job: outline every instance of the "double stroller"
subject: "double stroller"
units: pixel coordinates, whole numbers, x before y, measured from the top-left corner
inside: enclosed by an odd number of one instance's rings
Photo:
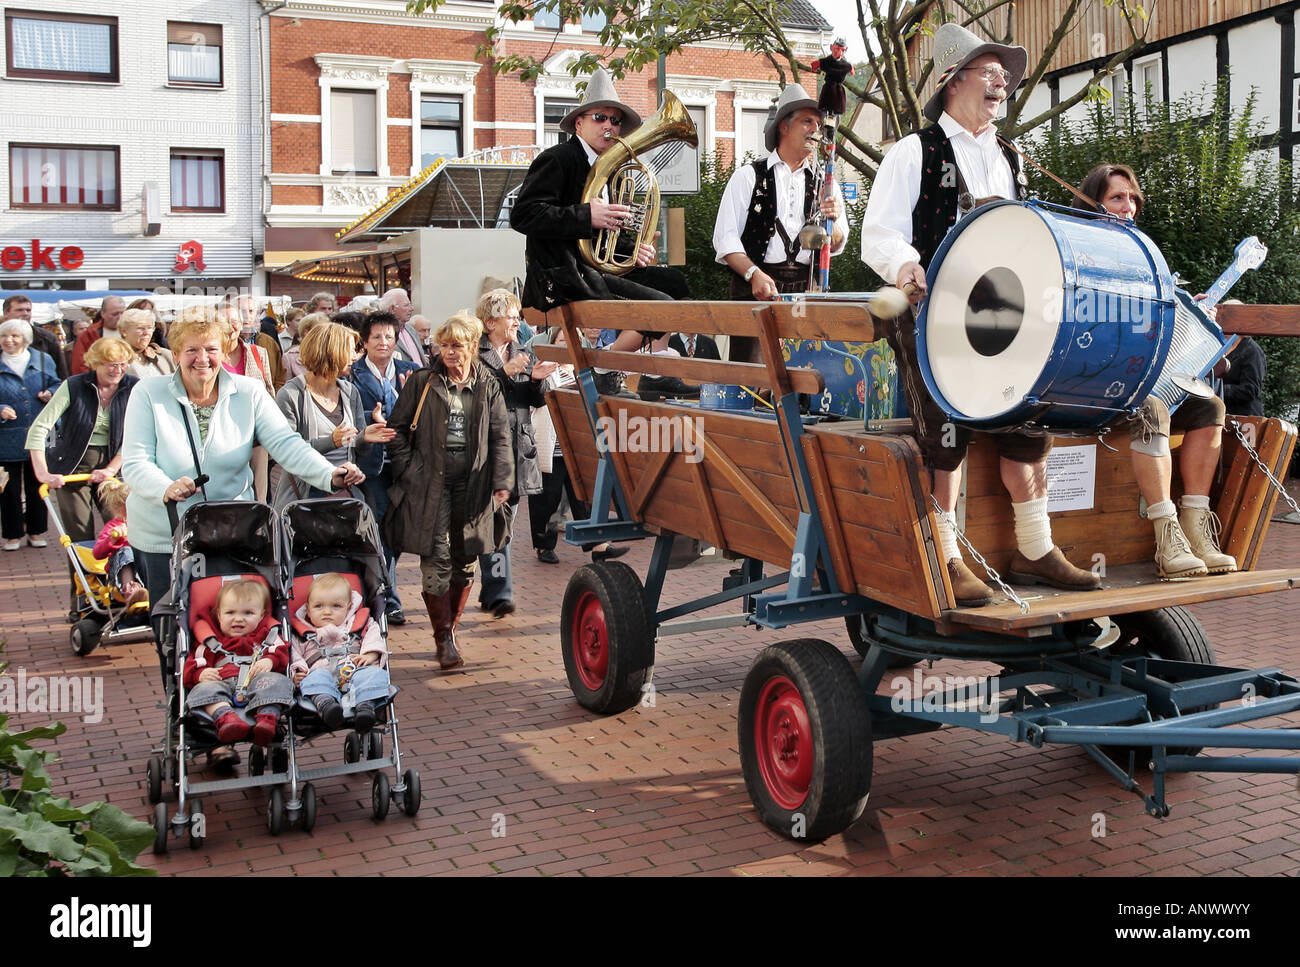
[[[372,816],[381,821],[395,802],[409,817],[418,814],[421,798],[419,772],[402,768],[393,688],[374,704],[374,726],[358,733],[351,713],[344,720],[343,762],[305,769],[298,761],[298,750],[313,739],[331,734],[312,702],[297,693],[268,744],[248,746],[247,776],[198,781],[191,773],[190,761],[225,744],[218,737],[218,723],[202,710],[188,708],[184,673],[185,661],[203,644],[194,631],[209,619],[222,583],[237,580],[256,582],[267,588],[276,625],[266,640],[280,636],[286,643],[311,631],[296,618],[315,576],[339,572],[364,602],[349,630],[355,638],[371,615],[386,640],[383,554],[376,524],[367,504],[358,499],[331,497],[293,502],[278,516],[268,505],[237,501],[204,502],[188,508],[173,535],[171,591],[157,609],[168,676],[167,718],[163,748],[146,765],[149,801],[154,804],[155,853],[166,852],[169,836],[188,837],[191,848],[199,849],[208,833],[200,796],[236,790],[267,788],[267,829],[273,836],[294,823],[309,832],[316,823],[317,797],[314,780],[370,772]],[[176,804],[174,813],[164,801],[164,783],[173,786]],[[232,660],[250,668],[254,655]]]

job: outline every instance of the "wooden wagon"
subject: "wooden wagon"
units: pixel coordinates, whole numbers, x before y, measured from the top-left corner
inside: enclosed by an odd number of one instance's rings
[[[961,724],[1028,742],[1078,743],[1156,815],[1167,815],[1163,777],[1175,771],[1300,771],[1298,758],[1195,757],[1200,747],[1300,750],[1300,731],[1222,727],[1300,708],[1300,682],[1278,671],[1217,667],[1205,633],[1183,605],[1292,588],[1300,571],[1256,567],[1276,495],[1269,476],[1283,477],[1295,443],[1296,427],[1277,419],[1241,418],[1239,434],[1225,434],[1223,464],[1213,501],[1223,524],[1223,548],[1241,564],[1237,573],[1174,582],[1155,579],[1153,528],[1140,517],[1126,434],[1056,440],[1056,451],[1089,446],[1095,466],[1090,507],[1053,514],[1053,538],[1074,564],[1101,572],[1104,588],[1087,593],[1015,588],[982,609],[957,607],[937,545],[927,475],[911,431],[872,432],[860,421],[811,420],[799,413],[798,395],[822,392],[821,373],[785,366],[781,339],[864,341],[881,336],[862,303],[601,303],[575,303],[552,311],[545,323],[565,329],[567,347],[544,347],[539,356],[576,365],[578,388],[549,393],[548,402],[575,489],[594,508],[590,519],[569,524],[571,542],[657,538],[646,579],[621,562],[594,563],[575,572],[564,595],[561,640],[570,686],[581,705],[598,713],[619,713],[637,703],[650,684],[658,636],[743,623],[775,628],[840,616],[864,664],[856,673],[839,648],[817,639],[795,639],[764,649],[745,680],[739,708],[739,744],[747,787],[764,820],[787,836],[819,838],[841,830],[861,814],[870,787],[872,740]],[[1004,573],[1015,546],[1011,510],[990,441],[977,436],[969,451],[964,497],[965,536],[995,570]],[[764,362],[745,364],[582,349],[576,330],[583,326],[756,337]],[[739,412],[597,394],[590,367],[770,390],[772,409]],[[937,695],[900,698],[876,694],[889,666],[945,656],[995,661],[1002,673]],[[664,607],[660,597],[678,536],[712,545],[738,564],[716,592]],[[691,614],[731,600],[740,606],[734,615],[690,618]],[[1144,792],[1135,775],[1148,764],[1153,790]]]

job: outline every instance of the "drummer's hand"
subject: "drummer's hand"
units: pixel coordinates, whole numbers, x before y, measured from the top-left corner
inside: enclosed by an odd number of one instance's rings
[[[198,491],[192,478],[188,476],[181,476],[169,484],[164,493],[164,500],[181,501],[189,498]]]
[[[97,485],[102,482],[115,476],[114,472],[106,468],[97,468],[90,473],[90,483]]]
[[[751,278],[751,290],[755,300],[762,301],[772,301],[777,299],[779,291],[774,280],[760,269]]]
[[[0,420],[8,421],[17,420],[17,412],[10,406],[4,405],[6,406],[0,406]]]
[[[351,462],[345,462],[336,469],[331,478],[331,482],[336,489],[342,489],[346,487],[362,483],[365,479],[365,474]]]
[[[919,303],[925,295],[926,289],[925,271],[918,262],[909,262],[900,267],[896,283],[897,287],[908,295],[909,301],[913,304]],[[907,289],[909,285],[913,287],[911,291]]]

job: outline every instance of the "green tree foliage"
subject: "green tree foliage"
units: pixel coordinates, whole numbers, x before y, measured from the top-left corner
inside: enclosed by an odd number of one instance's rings
[[[0,713],[0,877],[23,876],[152,876],[157,872],[132,863],[139,852],[154,841],[154,831],[150,825],[136,820],[120,809],[102,801],[76,807],[68,799],[52,796],[46,763],[50,753],[30,748],[31,741],[56,738],[67,729],[62,723],[15,732],[7,731],[8,716]],[[4,674],[5,665],[0,664],[0,675]]]
[[[1234,117],[1223,91],[1206,90],[1169,103],[1152,104],[1142,113],[1130,99],[1118,107],[1096,103],[1085,120],[1061,119],[1056,131],[1042,130],[1022,143],[1027,154],[1068,182],[1077,186],[1094,166],[1104,163],[1125,163],[1135,170],[1146,200],[1139,221],[1140,228],[1157,243],[1171,270],[1180,274],[1190,292],[1205,291],[1231,262],[1236,244],[1254,234],[1270,248],[1262,267],[1245,275],[1229,294],[1247,303],[1300,304],[1300,218],[1291,171],[1278,157],[1251,100]],[[1259,340],[1269,363],[1263,404],[1268,415],[1285,415],[1300,396],[1300,338],[1276,337]],[[1075,200],[1067,191],[1029,167],[1032,194],[1068,206]]]

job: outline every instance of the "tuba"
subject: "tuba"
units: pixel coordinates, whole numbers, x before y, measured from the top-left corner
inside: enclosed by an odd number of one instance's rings
[[[589,203],[607,188],[610,203],[626,205],[632,209],[631,219],[622,228],[598,230],[592,237],[578,241],[579,250],[585,261],[600,271],[621,276],[636,267],[637,247],[641,244],[652,244],[659,214],[659,189],[655,173],[638,158],[638,154],[672,141],[682,141],[694,148],[698,145],[697,132],[688,112],[676,95],[665,89],[663,104],[655,115],[625,138],[615,136],[612,140],[616,142],[598,156],[589,173],[581,195],[581,203]]]

